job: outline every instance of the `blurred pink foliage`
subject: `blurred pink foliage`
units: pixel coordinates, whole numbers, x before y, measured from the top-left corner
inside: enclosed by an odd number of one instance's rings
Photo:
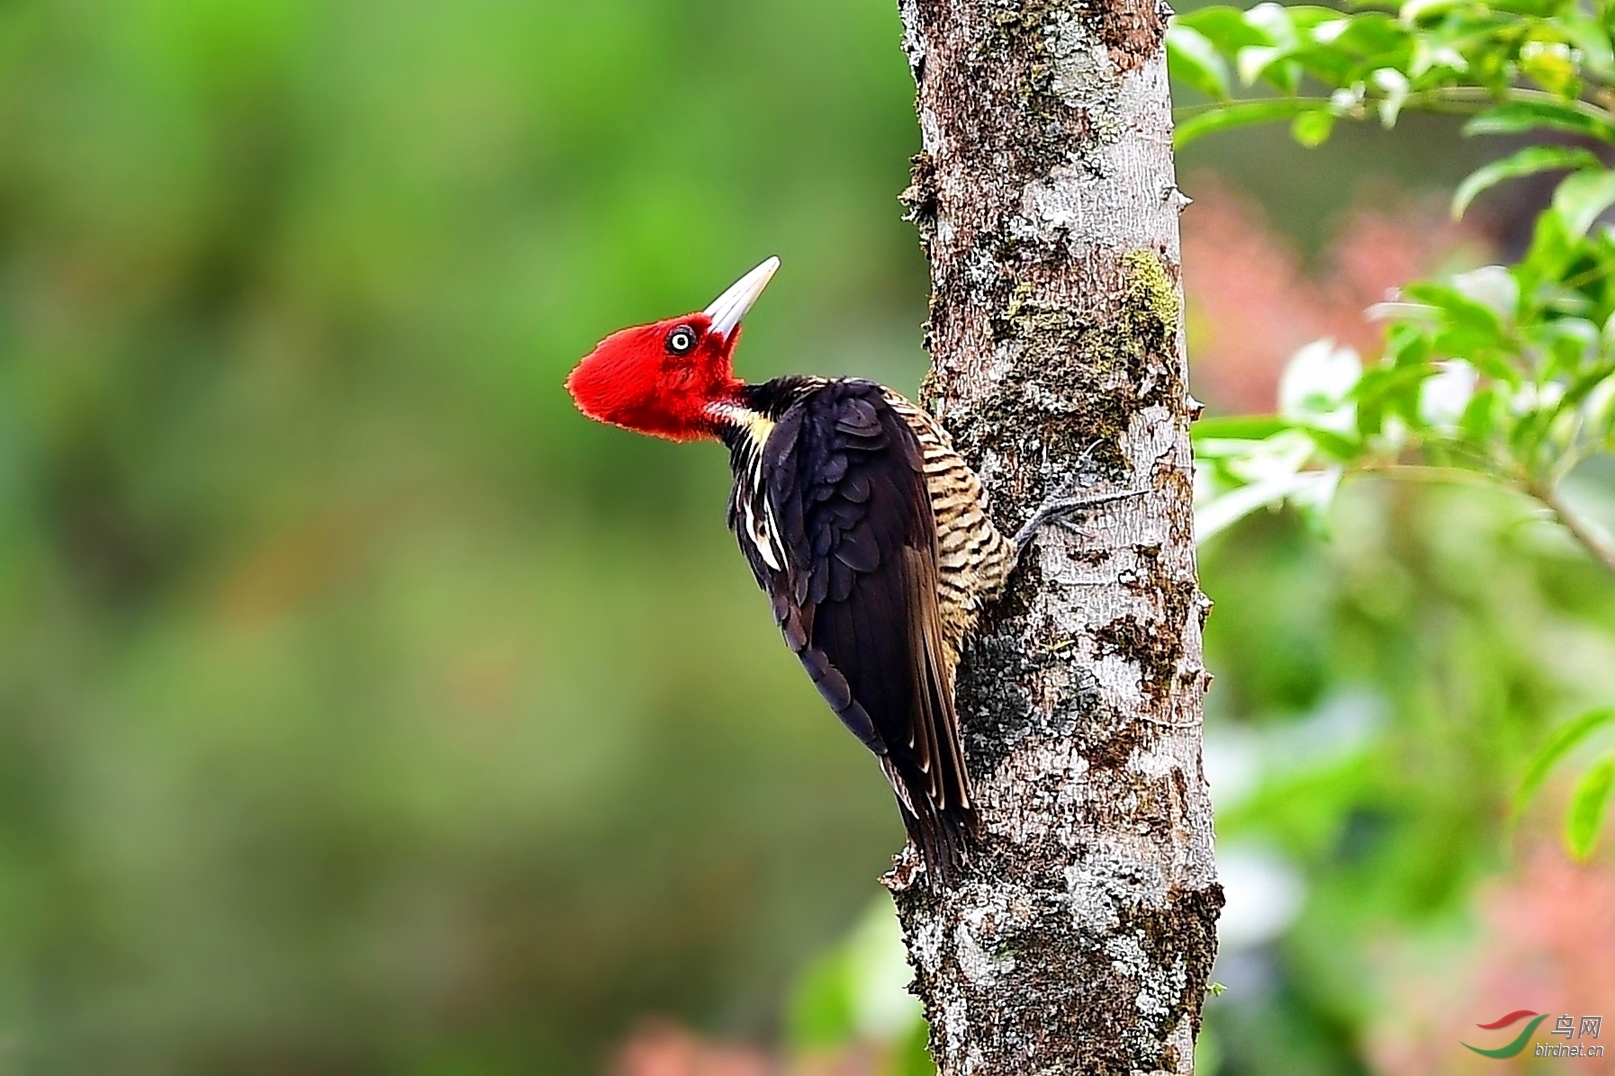
[[[1575,865],[1546,840],[1515,876],[1498,881],[1480,894],[1477,905],[1484,932],[1478,946],[1452,959],[1431,961],[1427,953],[1417,975],[1400,966],[1393,1008],[1371,1037],[1369,1048],[1379,1070],[1392,1076],[1527,1071],[1550,1064],[1555,1072],[1615,1074],[1615,864]],[[1502,1062],[1470,1053],[1459,1042],[1496,1048],[1524,1028],[1523,1022],[1502,1031],[1479,1030],[1476,1026],[1522,1008],[1550,1014],[1534,1035],[1533,1042],[1604,1045],[1603,1059],[1560,1058],[1536,1059],[1531,1045],[1514,1060]],[[1557,1017],[1568,1014],[1575,1020],[1578,1034],[1568,1039],[1551,1035]],[[1603,1017],[1598,1038],[1579,1036],[1582,1016]]]
[[[777,1059],[757,1048],[742,1044],[718,1043],[702,1039],[667,1019],[645,1020],[619,1049],[611,1070],[614,1076],[770,1076],[783,1070]]]
[[[1365,308],[1386,298],[1388,291],[1454,260],[1470,261],[1484,244],[1477,230],[1450,222],[1437,208],[1418,206],[1401,197],[1361,197],[1344,215],[1333,242],[1312,268],[1291,243],[1270,228],[1260,208],[1213,175],[1197,174],[1187,182],[1196,200],[1182,219],[1183,266],[1193,393],[1218,413],[1272,413],[1280,372],[1297,349],[1325,336],[1369,356],[1379,351],[1380,329],[1364,317]]]
[[[611,1069],[612,1076],[872,1076],[886,1069],[882,1050],[873,1044],[856,1044],[843,1049],[790,1056],[745,1044],[715,1042],[705,1039],[662,1017],[644,1021],[619,1049]]]

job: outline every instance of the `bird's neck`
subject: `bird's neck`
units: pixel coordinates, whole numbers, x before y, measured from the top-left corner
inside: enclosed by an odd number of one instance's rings
[[[744,391],[734,398],[721,400],[708,405],[704,412],[714,425],[717,437],[732,449],[743,443],[758,449],[766,442],[777,421],[772,415],[748,402]],[[742,385],[743,391],[754,387]]]
[[[793,405],[825,384],[825,378],[799,375],[790,375],[755,384],[737,382],[732,395],[708,405],[706,413],[716,428],[716,435],[732,449],[738,444],[748,444],[760,449],[778,422]]]

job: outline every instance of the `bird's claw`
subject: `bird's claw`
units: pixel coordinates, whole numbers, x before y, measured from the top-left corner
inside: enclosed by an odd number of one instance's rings
[[[1074,533],[1086,536],[1086,532],[1070,517],[1076,513],[1110,503],[1142,496],[1148,490],[1132,490],[1078,497],[1071,494],[1068,488],[1048,498],[1032,515],[1014,537],[1013,542],[1018,552],[1024,552],[1041,528],[1052,522]]]

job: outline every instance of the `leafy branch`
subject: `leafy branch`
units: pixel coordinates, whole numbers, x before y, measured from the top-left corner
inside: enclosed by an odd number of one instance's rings
[[[1451,208],[1457,218],[1486,190],[1509,180],[1549,171],[1565,171],[1522,259],[1446,278],[1414,282],[1368,313],[1386,324],[1385,350],[1366,367],[1353,353],[1321,340],[1298,353],[1284,375],[1276,417],[1207,420],[1197,425],[1197,524],[1202,540],[1258,509],[1287,503],[1320,521],[1344,478],[1357,474],[1424,481],[1464,481],[1509,487],[1534,499],[1599,563],[1615,576],[1615,540],[1565,501],[1564,478],[1588,458],[1615,450],[1615,233],[1601,220],[1615,203],[1615,172],[1604,162],[1615,155],[1615,0],[1411,0],[1397,8],[1368,6],[1353,12],[1313,6],[1208,7],[1174,18],[1167,35],[1173,77],[1211,100],[1183,114],[1176,134],[1179,145],[1215,132],[1283,119],[1304,146],[1321,145],[1339,122],[1373,119],[1390,128],[1408,109],[1465,114],[1470,135],[1543,133],[1551,138],[1481,166],[1457,187]],[[1577,856],[1589,854],[1615,781],[1615,755],[1588,770],[1574,798],[1566,839]]]

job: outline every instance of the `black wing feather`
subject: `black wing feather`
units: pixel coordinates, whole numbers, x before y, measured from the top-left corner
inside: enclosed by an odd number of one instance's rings
[[[776,538],[785,560],[783,570],[772,568],[749,543],[743,527],[735,528],[761,584],[770,591],[782,632],[833,711],[880,758],[902,806],[905,823],[938,879],[956,877],[974,820],[952,695],[952,674],[945,657],[938,600],[936,527],[925,480],[923,453],[915,434],[872,382],[837,379],[802,395],[783,413],[763,447],[757,475],[780,532]]]

